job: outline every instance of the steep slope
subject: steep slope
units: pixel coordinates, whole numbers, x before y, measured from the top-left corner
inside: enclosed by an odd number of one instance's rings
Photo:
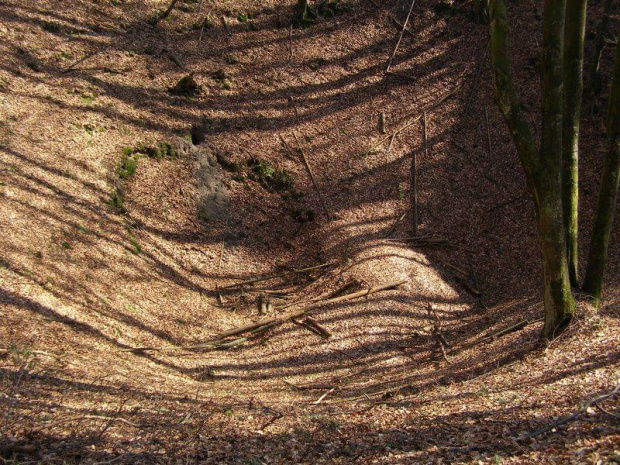
[[[583,305],[582,316],[563,338],[546,348],[538,347],[538,322],[501,337],[483,339],[522,320],[540,317],[540,271],[532,211],[516,155],[493,101],[486,54],[487,29],[469,21],[465,4],[447,12],[426,0],[417,5],[388,75],[384,72],[398,35],[409,5],[393,1],[379,9],[371,2],[342,2],[336,14],[304,29],[288,29],[292,7],[270,2],[180,2],[169,18],[154,27],[147,22],[164,5],[157,2],[92,2],[71,0],[63,10],[32,1],[0,1],[0,49],[8,59],[0,70],[0,222],[2,226],[0,284],[2,455],[5,459],[138,463],[191,460],[215,463],[345,462],[352,461],[384,463],[505,461],[511,463],[617,460],[618,433],[612,416],[594,409],[556,433],[522,441],[514,439],[578,408],[581,401],[618,385],[619,248],[616,226],[605,306],[597,316]],[[288,305],[401,280],[407,284],[372,296],[317,308],[312,317],[332,334],[327,340],[290,321],[232,350],[128,350],[134,348],[198,345],[219,332],[258,320],[260,293],[273,296],[267,316],[280,315]],[[527,109],[534,117],[538,99],[535,60],[539,5],[524,1],[514,7],[517,70]],[[600,115],[587,116],[584,124],[583,209],[584,237],[595,199],[602,144]],[[225,218],[205,218],[200,209],[205,195],[201,149],[212,154],[231,209]],[[417,151],[420,234],[439,243],[411,244],[410,165],[412,151]],[[191,135],[192,126],[203,128],[206,140],[200,149],[156,155],[152,148]],[[192,97],[174,95],[168,90],[191,72],[202,92]],[[229,289],[225,287],[272,273],[276,278]],[[422,112],[427,111],[428,150],[424,150]],[[437,323],[448,345],[443,347],[434,328]],[[379,126],[380,113],[386,116],[386,135]],[[602,407],[617,413],[617,400]],[[299,146],[316,179],[313,184]],[[307,272],[291,271],[330,263]]]

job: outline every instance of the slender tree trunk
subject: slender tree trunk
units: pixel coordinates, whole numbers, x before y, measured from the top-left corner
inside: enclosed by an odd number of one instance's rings
[[[562,165],[562,195],[564,226],[566,233],[566,238],[568,265],[570,281],[573,287],[578,287],[578,165],[579,151],[578,146],[580,123],[581,104],[583,89],[583,62],[586,16],[586,0],[566,0],[566,19],[564,31],[564,65],[563,72],[564,94],[562,142],[563,146]]]
[[[589,257],[584,286],[584,290],[592,296],[595,307],[599,307],[603,283],[604,271],[611,230],[618,190],[618,185],[620,177],[620,46],[617,46],[611,92],[608,111],[608,150],[605,158],[599,195],[597,211],[590,246]]]
[[[523,114],[514,89],[507,43],[507,21],[506,0],[491,0],[491,39],[493,71],[498,104],[508,125],[526,175],[528,186],[533,196],[537,215],[543,265],[544,288],[545,324],[542,337],[553,338],[560,332],[573,315],[575,306],[571,290],[567,261],[566,239],[562,211],[562,130],[563,94],[563,37],[566,0],[546,0],[543,26],[542,115],[542,135],[540,153],[536,147],[534,136]]]
[[[574,311],[574,302],[571,290],[568,267],[566,241],[566,231],[564,227],[562,201],[562,159],[563,107],[564,33],[566,0],[546,0],[543,14],[542,73],[541,91],[542,95],[542,118],[540,168],[538,172],[536,187],[540,194],[541,206],[539,213],[539,232],[541,239],[545,285],[545,324],[543,335],[551,340],[570,319]]]

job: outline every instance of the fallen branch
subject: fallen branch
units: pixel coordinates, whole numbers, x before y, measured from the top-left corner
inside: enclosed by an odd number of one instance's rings
[[[321,326],[317,321],[312,318],[308,316],[304,320],[300,321],[293,319],[291,321],[296,324],[304,327],[316,334],[325,339],[329,339],[331,337],[331,333]]]
[[[314,402],[313,401],[313,405],[317,405],[321,403],[327,396],[335,390],[335,388],[331,388],[331,389],[327,391],[322,395]]]
[[[399,281],[349,294],[309,304],[308,306],[293,311],[286,314],[281,317],[271,318],[241,327],[230,330],[219,334],[216,338],[220,339],[244,333],[264,325],[272,323],[283,323],[289,320],[300,317],[320,306],[328,305],[367,296],[378,292],[394,288],[405,283],[406,280]]]
[[[272,424],[276,421],[284,416],[283,414],[278,412],[269,420],[261,426],[259,430],[262,431]]]
[[[533,320],[526,319],[509,326],[489,335],[480,338],[476,340],[471,342],[454,348],[448,351],[448,355],[449,354],[473,347],[484,342],[490,342],[495,340],[506,335],[520,330],[532,324],[540,322],[544,320],[544,318],[538,318]]]
[[[334,386],[330,384],[331,385],[321,384],[301,385],[296,385],[286,380],[283,380],[284,383],[297,390],[324,390],[333,388]]]
[[[46,429],[56,426],[63,423],[75,421],[86,420],[106,420],[110,422],[117,421],[128,425],[137,428],[142,428],[142,426],[120,417],[115,417],[99,415],[82,415],[84,416],[66,418],[58,420],[48,424],[44,425]]]
[[[298,148],[305,166],[308,172],[314,187],[318,195],[323,208],[326,214],[328,219],[331,219],[331,215],[329,211],[321,190],[316,179],[309,163],[305,154],[305,152],[298,137],[296,131],[292,131],[298,145]]]
[[[440,349],[444,359],[448,364],[451,364],[447,356],[446,349],[449,345],[446,339],[441,330],[442,324],[441,320],[438,315],[434,306],[429,303],[427,307],[427,311],[429,316],[433,323],[433,336],[437,339],[438,345]]]
[[[563,417],[556,421],[548,424],[541,428],[530,433],[521,436],[516,439],[520,441],[538,436],[565,424],[575,420],[586,411],[589,407],[602,401],[620,394],[620,383],[612,390],[602,395],[593,398],[576,411],[570,415]]]
[[[73,71],[76,69],[75,66],[100,53],[104,50],[103,49],[99,49],[99,50],[94,51],[87,54],[73,63],[67,68],[62,71],[62,75]]]
[[[51,353],[44,351],[36,350],[32,350],[34,351],[28,351],[27,354],[35,356],[44,356],[61,360],[61,356]],[[0,354],[9,354],[15,352],[9,349],[0,349]]]
[[[206,25],[209,20],[211,11],[209,11],[205,16],[202,23],[199,38],[198,43],[199,45],[202,40],[204,31]],[[200,7],[198,10],[200,11]]]
[[[227,286],[219,287],[220,290],[225,290],[268,280],[280,277],[288,273],[292,273],[299,274],[331,266],[336,264],[336,262],[327,262],[322,264],[305,268],[299,269],[295,269],[293,268],[284,270],[284,271],[277,273],[247,280],[243,281],[233,284]]]
[[[423,112],[414,118],[414,119],[397,129],[392,133],[383,138],[369,149],[365,152],[368,154],[373,152],[384,143],[415,124],[422,119],[425,112],[430,112],[438,107],[439,105],[452,96],[462,87],[463,83],[461,82],[452,90],[448,92],[441,97],[435,102],[422,111]]]
[[[266,319],[240,327],[229,330],[219,334],[213,339],[204,343],[195,345],[183,346],[143,347],[139,347],[124,349],[120,349],[121,352],[136,352],[153,351],[176,350],[185,350],[215,348],[229,348],[247,342],[248,338],[240,338],[230,342],[221,342],[222,339],[250,332],[254,335],[274,326],[281,324],[293,319],[298,318],[322,306],[343,302],[363,297],[379,292],[397,287],[407,282],[406,280],[400,280],[383,285],[342,296],[320,301],[310,302],[305,306],[299,309],[294,310],[279,317],[275,317]]]
[[[620,419],[620,415],[617,414],[613,412],[611,412],[602,407],[599,403],[600,402],[596,402],[594,405],[603,413],[613,417],[617,419]]]
[[[387,67],[385,72],[389,72],[394,58],[397,52],[403,36],[410,18],[413,8],[415,4],[415,0],[412,0],[412,2],[406,18],[401,30],[399,37],[392,54],[389,59]]]
[[[388,15],[393,23],[398,27],[402,28],[413,37],[415,37],[415,34],[393,16],[392,13],[388,11]],[[370,0],[370,1],[374,6],[380,10],[383,10],[383,7],[375,2],[374,0]]]
[[[397,227],[402,220],[406,217],[407,213],[407,211],[403,213],[397,218],[388,232],[385,237],[386,239],[390,236],[395,232]]]
[[[464,116],[468,115],[472,100],[474,94],[483,68],[490,48],[490,39],[489,39],[486,46],[481,60],[477,69],[473,84],[469,94],[467,100],[464,111]]]

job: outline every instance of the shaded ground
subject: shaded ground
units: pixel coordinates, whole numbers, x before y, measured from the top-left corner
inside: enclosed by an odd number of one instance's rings
[[[165,5],[154,2],[72,2],[64,10],[34,2],[0,1],[0,49],[7,58],[0,70],[0,223],[2,227],[0,283],[0,342],[2,455],[3,459],[132,463],[178,460],[218,463],[332,463],[505,462],[618,461],[618,400],[587,411],[580,420],[535,439],[517,441],[518,437],[578,408],[581,402],[618,384],[619,251],[617,226],[609,263],[607,299],[599,316],[586,310],[565,336],[543,350],[537,344],[540,322],[495,340],[481,342],[481,338],[517,322],[540,316],[540,273],[532,211],[519,164],[493,100],[486,53],[487,29],[468,20],[466,4],[446,16],[428,0],[415,5],[409,34],[405,34],[389,75],[383,73],[399,33],[390,16],[404,21],[409,4],[389,2],[379,9],[370,2],[342,2],[347,11],[302,30],[289,30],[291,7],[267,2],[185,2],[154,29],[145,21]],[[329,294],[351,283],[349,292],[403,278],[408,282],[397,289],[319,309],[313,316],[334,335],[327,341],[290,322],[237,349],[226,351],[125,352],[135,346],[191,345],[259,318],[256,302],[261,289],[277,293],[272,314],[279,314],[287,303]],[[123,148],[188,136],[192,124],[206,127],[207,144],[240,169],[223,174],[232,207],[228,220],[201,222],[195,156],[140,158],[135,175],[121,181],[125,213],[109,204],[116,187]],[[538,100],[536,62],[541,6],[524,0],[510,8],[519,21],[512,30],[518,83],[526,91],[524,106],[534,119]],[[585,115],[582,161],[582,234],[586,239],[601,164],[603,123],[601,114]],[[420,233],[445,238],[444,246],[418,249],[399,239],[411,236],[410,159],[417,150]],[[287,267],[300,268],[333,261],[333,267],[262,283],[217,295],[216,289]],[[296,193],[268,188],[246,162],[253,157],[289,175]],[[386,114],[388,135],[428,110],[429,150],[424,153],[421,121],[372,151],[384,136],[379,129],[379,113]],[[168,90],[191,70],[203,93],[191,98],[171,95]],[[435,308],[450,346],[446,361],[432,333],[429,305]],[[332,219],[328,219],[297,150],[302,144]],[[610,56],[605,54],[604,75],[608,81]]]

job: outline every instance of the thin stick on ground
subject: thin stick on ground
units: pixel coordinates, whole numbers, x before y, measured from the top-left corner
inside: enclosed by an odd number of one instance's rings
[[[399,37],[392,54],[389,59],[388,66],[387,64],[386,72],[390,71],[393,60],[397,52],[403,36],[410,18],[413,8],[415,4],[415,0],[412,1],[408,14],[404,23],[401,30]]]
[[[293,23],[291,23],[289,29],[289,62],[292,62],[293,58]]]
[[[118,350],[121,352],[138,352],[151,351],[184,350],[214,348],[222,345],[221,340],[227,338],[256,330],[261,331],[270,327],[278,325],[305,315],[323,306],[347,301],[367,296],[379,292],[395,288],[407,282],[407,280],[401,280],[349,294],[325,300],[312,302],[305,302],[305,305],[298,309],[289,312],[279,317],[274,317],[265,319],[226,331],[219,334],[213,339],[201,344],[185,346],[142,347],[137,347]],[[246,341],[235,340],[236,345]]]
[[[519,441],[536,437],[540,435],[553,430],[560,426],[575,420],[585,412],[589,407],[593,405],[620,394],[620,383],[612,390],[599,396],[595,397],[580,407],[577,411],[554,422],[550,423],[539,429],[527,434],[522,435],[518,439]]]
[[[471,104],[473,101],[473,97],[476,90],[480,75],[486,61],[487,56],[490,48],[490,39],[489,39],[486,46],[481,60],[478,67],[475,75],[473,84],[467,99],[464,111],[464,115],[467,116],[469,112]]]
[[[414,117],[414,119],[394,131],[390,134],[383,138],[375,144],[369,149],[365,153],[367,154],[372,153],[387,141],[419,122],[423,115],[419,114],[418,116]],[[454,89],[450,91],[445,94],[435,102],[422,111],[424,112],[430,112],[439,106],[439,105],[458,92],[462,86],[462,80]]]
[[[414,237],[418,237],[418,206],[417,183],[417,152],[414,148],[412,155],[411,180],[411,195],[413,230]],[[425,154],[425,159],[428,160],[428,142],[427,119],[427,113],[423,112],[423,119],[424,144]]]
[[[388,15],[393,23],[398,27],[400,28],[404,28],[405,31],[413,37],[415,37],[415,34],[393,16],[391,12],[387,11]],[[374,6],[380,10],[383,10],[383,7],[375,2],[374,0],[369,0]]]
[[[313,404],[316,405],[320,404],[327,396],[335,390],[335,388],[331,388],[318,398]]]
[[[321,326],[317,321],[312,318],[308,316],[304,320],[300,321],[293,319],[291,321],[296,324],[303,327],[325,339],[329,339],[331,337],[331,333]]]
[[[220,287],[220,290],[225,290],[256,283],[277,278],[289,273],[299,274],[331,266],[335,264],[335,262],[327,262],[322,264],[314,266],[298,269],[289,269],[276,273],[264,276],[242,281],[226,286]]]
[[[442,324],[441,320],[438,315],[433,305],[429,303],[427,307],[427,310],[429,317],[433,323],[433,335],[437,340],[438,345],[441,351],[443,358],[448,364],[452,364],[451,363],[447,356],[446,349],[449,345],[446,339],[441,330]]]
[[[488,110],[488,109],[485,105],[485,119],[487,134],[487,147],[489,158],[492,162],[493,158],[492,155],[491,140],[491,136],[489,123]]]
[[[84,416],[66,418],[44,425],[46,429],[56,426],[63,423],[76,421],[87,420],[106,420],[112,422],[116,421],[136,428],[142,428],[142,426],[125,419],[117,416],[111,417],[112,416],[94,415],[82,415]]]
[[[89,53],[84,56],[73,63],[67,68],[62,71],[63,75],[64,74],[74,71],[76,66],[82,63],[90,58],[95,56],[105,50],[103,48]]]
[[[393,145],[394,142],[398,134],[398,133],[395,132],[390,139],[390,142],[387,149],[386,154],[389,154]]]
[[[304,150],[298,137],[296,131],[292,131],[298,145],[298,148],[305,166],[308,172],[314,187],[318,195],[323,208],[328,219],[331,219],[331,215],[321,190],[315,177],[307,158]]]
[[[182,70],[186,69],[180,59],[172,50],[164,48],[161,53],[166,53],[174,64],[179,68]]]

